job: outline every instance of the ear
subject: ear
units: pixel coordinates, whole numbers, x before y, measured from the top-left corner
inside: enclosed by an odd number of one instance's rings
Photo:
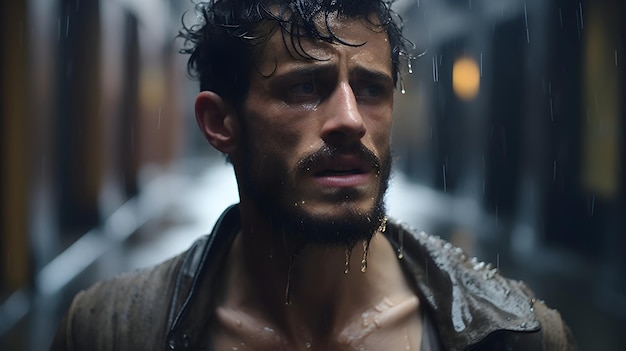
[[[196,119],[201,131],[212,146],[221,152],[229,155],[235,151],[237,147],[238,134],[237,121],[234,111],[231,106],[227,103],[218,95],[210,91],[203,91],[196,97],[195,108]]]

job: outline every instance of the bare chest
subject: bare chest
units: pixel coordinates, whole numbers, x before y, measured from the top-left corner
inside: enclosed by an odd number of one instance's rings
[[[330,332],[320,334],[312,332],[305,322],[292,325],[287,329],[282,330],[235,313],[222,313],[217,319],[212,329],[213,350],[218,351],[274,351],[278,350],[293,351],[353,351],[376,350],[393,351],[420,350],[422,335],[422,322],[416,300],[409,300],[398,305],[390,306],[384,303],[373,307],[356,315],[339,328],[330,328]]]

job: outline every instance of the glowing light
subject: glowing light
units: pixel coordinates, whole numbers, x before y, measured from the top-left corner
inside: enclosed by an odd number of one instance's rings
[[[465,57],[464,58],[460,58],[454,63],[453,67],[452,78],[453,90],[458,97],[463,100],[471,100],[476,97],[480,89],[480,69],[475,59]]]

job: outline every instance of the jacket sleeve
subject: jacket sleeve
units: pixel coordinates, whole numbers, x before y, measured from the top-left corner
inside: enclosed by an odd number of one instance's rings
[[[542,350],[559,351],[576,351],[577,347],[570,328],[566,325],[558,311],[551,309],[542,302],[537,301],[534,306],[536,314],[540,321],[542,326],[543,346]]]
[[[167,319],[174,285],[174,278],[182,260],[178,257],[153,267],[122,274],[110,279],[99,282],[76,295],[61,323],[50,347],[50,351],[91,351],[114,350],[155,350],[164,349]]]

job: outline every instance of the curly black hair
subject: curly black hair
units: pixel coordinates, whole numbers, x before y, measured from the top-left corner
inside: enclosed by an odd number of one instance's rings
[[[243,102],[248,91],[250,70],[253,66],[254,54],[278,29],[282,30],[284,43],[290,46],[293,52],[307,58],[314,58],[308,55],[301,45],[300,38],[311,38],[328,42],[356,46],[364,44],[351,44],[336,36],[330,28],[329,16],[338,15],[350,18],[360,18],[368,20],[383,28],[387,33],[390,42],[395,84],[399,75],[399,60],[402,55],[407,55],[407,42],[402,33],[402,20],[390,7],[395,0],[211,0],[196,4],[196,12],[200,20],[198,24],[186,26],[184,22],[178,36],[186,41],[181,53],[190,55],[187,68],[190,75],[200,81],[200,91],[211,90],[237,106]],[[320,19],[324,20],[326,28],[320,28]]]

